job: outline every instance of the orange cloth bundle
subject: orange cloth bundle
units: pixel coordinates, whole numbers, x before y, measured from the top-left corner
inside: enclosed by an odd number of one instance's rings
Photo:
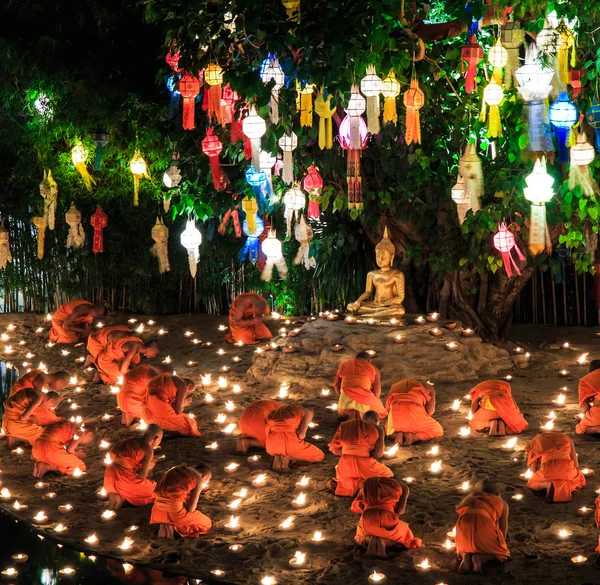
[[[283,404],[274,400],[262,400],[251,403],[244,411],[239,420],[239,427],[242,435],[254,438],[260,442],[263,447],[266,445],[266,435],[267,419],[269,415]]]
[[[489,428],[491,420],[502,419],[506,426],[506,434],[519,434],[528,428],[528,424],[521,413],[512,396],[511,388],[508,382],[496,380],[489,380],[478,384],[469,391],[473,402],[474,401],[481,398],[480,408],[473,414],[473,418],[469,422],[471,429],[480,431]],[[486,407],[491,405],[493,409]]]
[[[73,439],[77,431],[76,425],[68,421],[60,421],[50,425],[45,429],[40,437],[33,443],[32,454],[33,458],[37,461],[57,468],[60,474],[71,475],[77,467],[82,471],[86,471],[86,465],[80,458],[73,454],[66,451],[66,447]]]
[[[373,410],[383,417],[387,416],[387,412],[380,399],[372,392],[371,388],[376,378],[377,370],[372,364],[364,360],[351,359],[343,362],[339,365],[335,382],[341,381],[341,390],[338,405],[338,410],[356,410],[363,413]]]
[[[120,410],[124,413],[140,419],[144,418],[144,413],[143,409],[149,385],[151,380],[156,377],[157,371],[152,365],[139,365],[128,372],[124,377],[123,385],[117,395],[117,403]]]
[[[68,330],[63,327],[64,323],[76,307],[83,305],[92,305],[91,302],[83,300],[73,300],[63,305],[57,309],[52,318],[52,325],[49,334],[49,338],[52,343],[65,344],[77,343],[83,336]],[[75,319],[73,325],[91,325],[93,321],[92,316],[86,316]]]
[[[128,326],[122,325],[116,325],[114,326],[104,327],[98,331],[89,335],[87,342],[87,351],[95,360],[97,356],[108,344],[108,338],[111,333],[117,331],[121,331],[129,334],[131,330]]]
[[[45,428],[30,421],[22,421],[21,417],[29,407],[34,399],[30,394],[34,395],[32,390],[26,389],[13,394],[8,400],[4,402],[4,415],[2,425],[7,435],[21,440],[28,441],[31,445],[41,436]]]

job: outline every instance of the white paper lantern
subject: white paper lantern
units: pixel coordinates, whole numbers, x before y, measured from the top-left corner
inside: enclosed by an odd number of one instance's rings
[[[545,248],[549,248],[551,244],[546,219],[546,209],[545,204],[551,200],[554,195],[553,187],[554,179],[547,173],[545,156],[535,162],[533,172],[525,179],[527,186],[524,190],[524,195],[526,199],[532,203],[531,210],[529,233],[529,246],[532,253],[537,254],[541,253]]]
[[[197,273],[197,265],[199,261],[199,248],[202,242],[202,236],[200,232],[196,227],[194,220],[188,219],[185,230],[182,233],[180,238],[181,244],[187,250],[191,275],[195,278]]]
[[[274,266],[277,266],[280,278],[281,280],[286,280],[288,275],[287,268],[282,252],[282,245],[281,241],[277,239],[275,230],[269,230],[268,237],[262,242],[262,250],[266,258],[265,266],[261,274],[261,278],[267,282],[271,280]]]
[[[280,138],[278,143],[283,152],[283,159],[284,165],[282,175],[283,181],[288,184],[292,184],[294,180],[292,152],[297,146],[297,135],[293,132],[289,135],[284,135]]]
[[[252,161],[253,167],[257,170],[259,170],[259,166],[260,140],[266,132],[266,122],[257,113],[254,104],[250,109],[250,113],[242,122],[242,128],[244,135],[250,139],[252,151]]]
[[[366,71],[366,76],[361,79],[361,92],[366,96],[367,118],[368,129],[371,134],[378,134],[380,131],[380,121],[379,123],[380,107],[379,96],[383,91],[383,83],[381,78],[377,76],[375,66],[369,65]]]
[[[284,86],[285,80],[285,76],[283,70],[280,65],[277,58],[270,58],[268,66],[262,69],[261,76],[262,81],[267,85],[273,80],[274,84],[271,91],[270,108],[270,119],[275,125],[279,120],[278,102],[280,89]]]
[[[285,209],[284,214],[287,224],[287,229],[286,236],[290,238],[291,234],[292,219],[295,217],[297,222],[300,211],[304,209],[306,202],[306,198],[304,193],[300,188],[298,184],[295,184],[292,188],[287,191],[284,196],[284,201]]]

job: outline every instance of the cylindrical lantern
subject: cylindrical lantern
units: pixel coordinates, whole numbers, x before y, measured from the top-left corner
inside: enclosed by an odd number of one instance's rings
[[[88,191],[92,191],[92,184],[96,183],[93,177],[89,173],[86,166],[86,162],[88,157],[88,151],[84,146],[81,141],[78,140],[72,150],[71,153],[72,162],[84,181],[85,186]]]
[[[181,233],[180,240],[182,246],[187,250],[189,263],[190,272],[193,278],[195,278],[197,273],[197,265],[199,261],[199,248],[202,242],[202,235],[196,227],[194,220],[188,219],[185,230]]]
[[[98,206],[97,209],[90,218],[90,225],[94,228],[93,243],[93,253],[95,254],[103,252],[103,230],[108,226],[108,217],[104,211]]]
[[[266,133],[266,122],[257,113],[254,104],[250,109],[249,115],[244,118],[242,122],[242,129],[245,136],[250,140],[252,152],[252,165],[257,171],[260,167],[259,158],[261,142],[260,141],[261,137]]]
[[[306,198],[303,192],[300,188],[298,184],[294,184],[292,188],[287,191],[284,195],[284,203],[285,207],[284,214],[286,221],[287,228],[286,237],[291,237],[291,232],[292,220],[294,217],[297,221],[301,211],[303,210],[306,203]]]
[[[595,149],[587,139],[585,132],[579,132],[577,139],[577,143],[571,147],[570,156],[570,166],[568,184],[569,189],[572,190],[579,186],[583,195],[590,197],[596,194],[600,194],[598,186],[592,175],[589,166],[595,158]]]
[[[408,146],[412,143],[421,144],[421,131],[419,111],[424,104],[424,94],[420,88],[417,78],[412,78],[410,85],[410,89],[405,92],[403,96],[403,100],[406,107],[406,129],[405,140]]]
[[[569,161],[569,150],[567,142],[569,134],[573,126],[578,120],[578,109],[565,92],[561,92],[557,100],[550,105],[549,110],[549,119],[557,135],[559,162],[566,163]]]
[[[463,47],[462,52],[462,60],[467,62],[466,70],[463,63],[463,70],[466,81],[465,89],[468,93],[472,93],[476,87],[476,78],[477,66],[483,59],[483,50],[477,41],[477,37],[473,34],[468,44]]]
[[[222,150],[223,146],[217,135],[213,135],[213,128],[208,128],[206,137],[202,141],[202,152],[209,157],[212,178],[215,189],[220,190],[225,189],[227,183],[224,176],[219,160],[219,156]]]
[[[266,85],[273,81],[273,85],[271,90],[270,109],[270,118],[273,123],[277,124],[279,120],[279,110],[278,108],[279,92],[284,85],[285,81],[284,73],[277,58],[271,58],[267,67],[263,69],[261,66],[261,78],[263,82]]]
[[[211,63],[206,68],[204,72],[204,79],[209,87],[209,94],[207,108],[208,117],[210,121],[216,121],[219,123],[224,124],[221,109],[222,94],[223,72],[221,66],[215,63]]]
[[[400,84],[394,72],[391,70],[387,77],[383,79],[382,86],[382,93],[384,97],[384,111],[383,118],[384,124],[389,123],[396,123],[398,118],[397,115],[396,100],[400,93]]]
[[[524,44],[525,37],[523,29],[516,23],[512,19],[512,12],[510,12],[508,21],[501,27],[500,38],[503,46],[507,51],[507,61],[504,74],[504,85],[505,89],[509,89],[516,84],[515,72],[519,66],[519,48]]]
[[[135,152],[129,164],[131,173],[132,173],[134,181],[134,206],[139,206],[139,182],[141,177],[150,178],[147,172],[147,166],[145,161],[139,149],[135,151]]]
[[[468,143],[466,147],[463,155],[459,161],[459,172],[465,181],[465,185],[469,199],[469,208],[475,212],[481,209],[481,201],[484,191],[484,184],[482,162],[477,153],[477,145],[474,143]]]
[[[195,102],[200,90],[200,83],[199,79],[188,72],[186,72],[181,77],[178,83],[178,90],[183,100],[183,116],[182,125],[184,130],[193,130],[195,127]]]
[[[307,170],[307,174],[303,182],[303,187],[309,194],[309,201],[307,215],[309,220],[319,220],[320,216],[319,199],[323,185],[323,180],[317,168],[313,163]]]
[[[551,245],[546,219],[546,209],[545,204],[551,200],[554,194],[553,187],[554,179],[547,173],[545,156],[535,162],[533,172],[525,179],[527,186],[524,190],[524,196],[531,204],[531,212],[529,232],[529,245],[530,249],[533,254],[539,254],[546,248],[550,249]]]
[[[368,65],[366,71],[366,75],[362,79],[360,85],[361,91],[366,98],[367,122],[368,131],[374,135],[380,133],[380,124],[379,120],[380,112],[380,107],[379,96],[383,90],[383,82],[377,74],[374,65]]]
[[[503,99],[503,91],[501,86],[493,80],[485,87],[483,94],[483,102],[489,108],[487,136],[490,138],[498,137],[502,135],[502,128],[499,110],[499,106]],[[485,111],[482,107],[482,116],[485,120]]]
[[[286,280],[288,275],[287,268],[282,252],[282,243],[277,239],[275,230],[269,230],[268,237],[262,241],[262,250],[266,258],[265,266],[261,274],[261,278],[267,282],[271,280],[273,272],[273,267],[276,266],[281,280]]]
[[[293,164],[292,152],[297,146],[297,136],[292,130],[291,134],[285,134],[279,139],[278,143],[283,152],[283,160],[284,164],[282,176],[283,181],[287,184],[290,184],[294,182]]]
[[[457,183],[451,188],[451,197],[457,206],[457,212],[460,225],[465,221],[466,214],[471,207],[471,198],[467,190],[464,178],[459,174],[457,179]]]

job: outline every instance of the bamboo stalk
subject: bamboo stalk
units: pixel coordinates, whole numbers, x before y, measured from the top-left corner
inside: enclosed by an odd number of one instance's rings
[[[576,270],[575,272],[574,270],[575,280],[575,290],[576,304],[577,322],[577,326],[581,326],[580,306],[579,291],[579,275]]]
[[[540,278],[541,288],[542,304],[543,324],[545,325],[547,324],[546,315],[545,291],[544,280],[544,275],[540,267]]]
[[[558,326],[557,315],[557,308],[556,287],[556,283],[554,282],[554,278],[551,278],[551,284],[553,308],[553,315],[554,327]]]

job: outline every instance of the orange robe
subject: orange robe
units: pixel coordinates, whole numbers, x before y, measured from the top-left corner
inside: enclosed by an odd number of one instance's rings
[[[20,418],[31,405],[32,400],[27,393],[33,391],[25,389],[20,391],[13,395],[4,402],[4,413],[2,426],[7,435],[21,440],[28,441],[31,445],[41,436],[45,428],[30,421],[23,421]],[[38,412],[35,410],[33,416]]]
[[[349,359],[340,364],[337,371],[335,383],[341,380],[341,388],[338,406],[338,410],[356,410],[363,413],[372,410],[376,412],[382,417],[386,416],[387,412],[380,399],[373,393],[371,389],[377,374],[377,368],[370,363],[364,360],[354,359]]]
[[[140,338],[133,336],[128,336],[117,340],[113,343],[108,343],[97,355],[94,362],[99,373],[100,373],[102,380],[105,384],[115,384],[121,375],[120,367],[125,357],[124,345],[130,342],[143,343]],[[132,366],[140,363],[140,357],[138,353],[131,362]]]
[[[9,397],[21,390],[28,389],[34,389],[34,382],[36,377],[40,374],[45,373],[39,369],[32,369],[17,380],[12,387],[9,392]]]
[[[504,536],[498,525],[499,520],[503,511],[503,500],[495,495],[481,492],[477,492],[468,496],[462,506],[457,506],[458,519],[456,525],[456,532],[455,541],[457,554],[494,554],[499,561],[504,561],[510,557],[510,553],[507,547]]]
[[[595,401],[600,392],[600,369],[588,374],[580,379],[578,391],[579,395],[579,403],[582,408],[587,401],[591,398]],[[576,434],[584,434],[587,427],[594,426],[600,426],[600,403],[591,406],[590,409],[576,426]]]
[[[71,314],[74,309],[82,305],[92,305],[91,302],[83,300],[73,300],[59,307],[54,314],[51,321],[52,325],[49,333],[50,341],[54,343],[65,344],[77,343],[84,336],[78,333],[68,330],[64,328],[64,323]],[[91,325],[93,321],[93,317],[89,316],[80,317],[74,320],[73,324],[77,326],[84,325]]]
[[[539,485],[543,482],[551,482],[554,489],[553,502],[566,502],[571,500],[572,492],[586,485],[585,477],[577,467],[571,458],[571,443],[567,436],[558,432],[543,432],[536,437],[527,445],[528,461],[529,466],[534,462],[539,460],[540,464],[538,469],[528,481],[527,486],[535,491],[543,488]]]
[[[497,380],[490,380],[479,383],[469,391],[472,401],[481,399],[479,409],[474,413],[469,423],[471,429],[481,431],[490,428],[491,421],[500,419],[504,421],[507,434],[518,434],[528,429],[528,424],[521,413],[512,396],[511,387],[508,382]]]
[[[86,471],[86,465],[80,458],[73,454],[66,451],[66,446],[72,441],[78,430],[76,425],[68,421],[59,421],[48,426],[37,440],[33,444],[32,455],[35,460],[41,463],[45,463],[53,467],[56,467],[61,474],[72,475],[75,469],[78,468],[82,471]]]
[[[366,537],[372,536],[390,540],[409,548],[421,548],[422,540],[414,535],[406,522],[400,520],[395,508],[402,494],[402,489],[396,480],[391,478],[373,477],[364,481],[356,498],[353,502],[351,508],[353,512],[362,514],[356,531],[355,540],[360,544],[365,544]]]
[[[266,434],[267,420],[269,415],[283,404],[274,400],[260,400],[250,404],[243,412],[239,420],[239,427],[242,435],[254,438],[259,441],[262,447],[265,447],[266,441]]]
[[[416,380],[408,379],[395,383],[391,388],[386,403],[386,407],[390,413],[387,423],[387,435],[391,435],[397,432],[414,433],[419,441],[424,441],[443,436],[443,428],[435,419],[426,412],[425,406],[431,398],[430,392]]]
[[[108,345],[108,338],[111,333],[117,331],[122,331],[127,333],[131,333],[131,329],[127,326],[123,325],[114,325],[116,326],[102,327],[100,330],[89,335],[87,342],[87,352],[95,359],[100,352]]]
[[[170,374],[161,374],[150,381],[143,409],[144,419],[148,424],[153,423],[159,425],[163,431],[168,431],[177,432],[185,436],[200,436],[201,433],[198,431],[196,421],[184,413],[177,414],[172,405],[176,398],[177,394],[177,388]]]
[[[373,477],[393,477],[393,473],[389,468],[372,457],[371,452],[375,447],[379,436],[378,427],[371,423],[360,420],[350,420],[340,424],[334,437],[329,446],[331,451],[341,448],[342,454],[336,468],[336,474],[337,482],[335,495],[342,496],[354,496],[361,487],[363,480]]]
[[[268,328],[262,323],[255,325],[240,326],[235,323],[235,314],[239,303],[250,297],[258,296],[266,303],[265,299],[254,293],[242,293],[235,298],[230,309],[229,316],[229,332],[225,340],[232,344],[241,341],[245,344],[256,344],[262,341],[270,340],[272,335]],[[254,314],[253,306],[249,306],[243,313],[242,319],[251,319]],[[267,303],[267,309],[265,314],[269,314],[270,310]]]
[[[192,492],[196,486],[196,477],[190,468],[184,465],[180,465],[172,468],[161,475],[154,491],[154,503],[151,513],[150,524],[168,524],[173,525],[175,530],[183,537],[195,537],[208,532],[212,525],[212,521],[198,510],[187,512],[186,505]]]
[[[156,376],[156,369],[150,365],[139,365],[131,370],[125,375],[123,384],[117,396],[117,402],[118,406],[122,412],[140,419],[144,418],[144,412],[143,408],[150,381]]]
[[[157,483],[149,479],[142,479],[138,477],[137,473],[141,466],[144,456],[144,450],[139,439],[129,438],[120,441],[113,446],[110,452],[112,463],[106,467],[104,478],[104,488],[108,494],[115,493],[122,497],[133,506],[144,506],[150,504],[154,501],[153,492]]]
[[[297,432],[303,418],[303,409],[297,405],[285,405],[278,408],[270,414],[267,421],[266,438],[266,451],[270,456],[280,455],[289,457],[293,460],[298,460],[312,463],[323,461],[324,453],[315,446],[299,438]]]

